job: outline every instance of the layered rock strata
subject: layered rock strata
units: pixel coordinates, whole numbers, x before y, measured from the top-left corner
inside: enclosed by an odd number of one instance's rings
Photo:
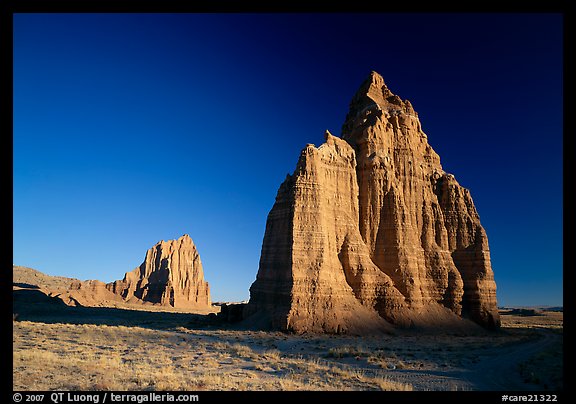
[[[491,266],[487,238],[468,190],[460,186],[453,176],[442,169],[439,157],[428,143],[417,114],[408,100],[403,100],[390,91],[379,74],[372,72],[353,98],[339,138],[326,132],[326,142],[317,148],[309,144],[302,151],[296,169],[281,185],[274,205],[268,216],[257,278],[250,288],[251,298],[244,311],[244,318],[258,319],[262,327],[300,332],[365,332],[388,329],[390,324],[408,326],[453,324],[461,315],[489,329],[500,325],[496,301],[496,287]]]
[[[114,293],[119,294],[125,301],[136,302],[140,301],[178,308],[211,308],[209,285],[204,279],[202,264],[197,249],[189,235],[184,235],[177,240],[161,241],[147,251],[144,262],[137,268],[125,274],[124,279],[108,284],[107,288]]]

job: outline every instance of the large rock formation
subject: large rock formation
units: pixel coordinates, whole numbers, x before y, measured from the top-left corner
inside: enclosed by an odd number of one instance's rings
[[[107,285],[108,290],[120,295],[129,302],[136,302],[140,301],[180,308],[211,308],[211,302],[208,283],[204,280],[203,269],[197,249],[189,235],[184,235],[177,240],[161,241],[147,251],[144,262],[137,268],[130,272],[126,273],[124,279]]]
[[[462,315],[490,329],[500,325],[496,302],[496,288],[491,267],[487,238],[468,190],[460,186],[453,176],[443,171],[439,157],[428,143],[417,115],[409,101],[404,101],[388,89],[380,75],[373,71],[353,98],[342,131],[342,139],[326,133],[326,142],[317,148],[310,144],[303,150],[293,175],[288,175],[278,192],[275,203],[268,217],[257,278],[250,288],[251,297],[243,315],[265,327],[300,332],[362,332],[389,328],[391,323],[403,326],[452,324]]]

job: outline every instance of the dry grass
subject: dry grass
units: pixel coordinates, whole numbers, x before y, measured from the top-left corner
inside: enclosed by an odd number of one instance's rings
[[[450,376],[469,368],[515,344],[534,339],[543,318],[528,318],[528,325],[520,323],[524,319],[508,317],[504,320],[512,326],[499,333],[480,333],[476,335],[442,334],[419,335],[407,333],[395,336],[366,337],[319,335],[291,335],[275,332],[189,329],[180,325],[161,330],[134,326],[78,324],[48,324],[25,321],[13,321],[13,389],[19,390],[357,390],[463,390],[472,388],[470,383]],[[544,354],[523,365],[523,373],[530,376],[534,369],[548,363],[561,376],[561,344],[557,350]],[[562,381],[552,376],[545,380],[539,373],[538,378],[552,388]],[[554,316],[554,324],[562,323]]]
[[[512,315],[505,311],[501,313],[501,318],[502,326],[508,328],[524,329],[539,328],[544,328],[562,330],[563,328],[563,312],[549,312],[551,311],[542,312],[541,315],[530,316]]]
[[[238,332],[215,332],[216,336],[207,333],[163,331],[134,327],[94,325],[45,324],[26,322],[14,322],[14,360],[13,365],[14,389],[21,390],[363,390],[367,389],[406,390],[412,387],[391,381],[380,375],[372,375],[348,367],[340,367],[324,362],[318,358],[294,355],[283,356],[278,349],[259,349],[250,346],[248,341],[230,342],[223,339],[236,340]]]
[[[536,355],[518,365],[519,372],[525,382],[538,386],[540,389],[548,391],[559,391],[563,389],[563,369],[562,365],[563,355],[563,338],[560,338],[557,344],[547,349],[540,352]]]
[[[336,346],[338,347],[333,347],[328,350],[327,357],[339,358],[352,357],[366,357],[370,355],[370,353],[366,351],[365,347],[357,346]]]

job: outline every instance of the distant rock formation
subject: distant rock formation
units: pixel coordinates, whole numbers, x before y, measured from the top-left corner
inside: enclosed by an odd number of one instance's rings
[[[309,144],[302,151],[294,173],[286,177],[277,194],[275,203],[268,216],[257,278],[250,288],[250,300],[243,315],[264,327],[299,332],[348,332],[361,333],[390,329],[390,324],[408,326],[453,324],[462,316],[490,329],[500,325],[496,301],[496,292],[487,239],[468,190],[460,186],[453,176],[443,171],[439,157],[428,143],[417,115],[408,99],[404,101],[390,91],[379,74],[372,72],[353,98],[342,131],[342,139],[326,133],[326,142],[319,147]]]
[[[30,268],[13,266],[13,289],[36,289],[49,297],[57,298],[69,306],[114,307],[137,305],[153,305],[187,309],[212,310],[209,285],[204,279],[202,264],[197,250],[189,235],[184,235],[177,240],[161,241],[147,251],[144,262],[137,268],[125,274],[124,279],[106,284],[97,280],[80,281],[79,279],[49,276]]]
[[[79,279],[56,276],[50,276],[31,268],[13,265],[13,291],[32,290],[37,291],[53,301],[58,301],[68,306],[110,307],[123,303],[122,297],[113,293],[107,289],[105,283],[95,280],[80,281]]]
[[[209,285],[204,279],[203,269],[197,249],[189,235],[184,235],[177,240],[161,241],[147,251],[144,262],[137,268],[130,272],[126,273],[124,279],[111,283],[106,286],[109,290],[119,295],[128,302],[140,301],[178,308],[211,308]]]

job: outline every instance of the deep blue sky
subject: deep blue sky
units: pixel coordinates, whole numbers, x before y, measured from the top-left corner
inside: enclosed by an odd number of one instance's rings
[[[112,281],[142,263],[146,250],[158,241],[190,234],[199,250],[214,301],[248,299],[248,290],[256,275],[266,218],[285,175],[294,170],[301,149],[308,143],[321,144],[325,128],[339,135],[351,97],[371,70],[379,71],[392,91],[413,103],[431,145],[440,154],[443,167],[470,190],[489,239],[500,305],[562,305],[562,15],[556,14],[27,14],[14,15],[14,110],[13,157],[14,200],[13,262],[55,275]]]

